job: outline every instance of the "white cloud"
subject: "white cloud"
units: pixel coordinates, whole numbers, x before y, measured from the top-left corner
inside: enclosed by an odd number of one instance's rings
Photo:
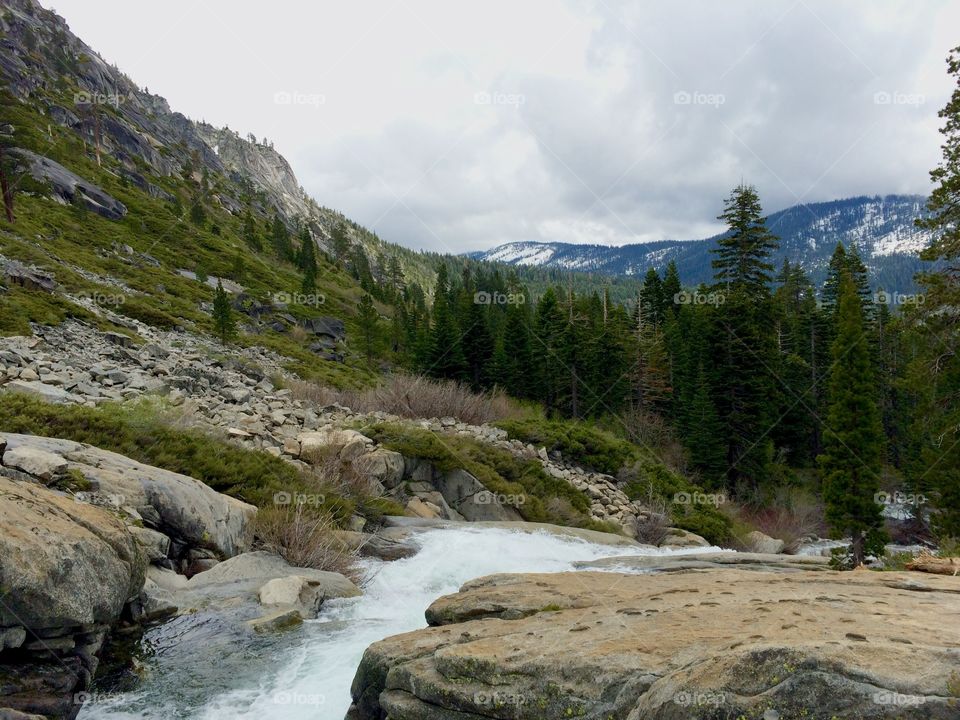
[[[526,239],[611,243],[704,236],[714,231],[723,196],[742,178],[758,186],[767,209],[860,194],[929,191],[927,172],[939,159],[938,111],[951,89],[943,61],[960,18],[960,6],[931,0],[849,4],[822,0],[767,2],[689,0],[669,3],[527,1],[472,4],[411,0],[358,3],[258,3],[223,0],[181,0],[149,5],[110,0],[58,0],[57,7],[81,38],[185,114],[272,139],[319,202],[342,210],[386,238],[406,245],[458,252]],[[323,103],[276,105],[277,91],[322,96]]]

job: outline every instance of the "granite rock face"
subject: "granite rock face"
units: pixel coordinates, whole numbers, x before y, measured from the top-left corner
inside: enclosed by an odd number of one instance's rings
[[[463,720],[467,718],[546,720],[575,717],[611,720],[714,720],[718,718],[810,718],[814,720],[900,718],[947,720],[960,714],[960,578],[934,577],[911,573],[744,571],[735,568],[637,575],[591,572],[492,576],[467,583],[459,593],[438,599],[426,613],[432,627],[381,640],[367,649],[353,683],[349,720]]]

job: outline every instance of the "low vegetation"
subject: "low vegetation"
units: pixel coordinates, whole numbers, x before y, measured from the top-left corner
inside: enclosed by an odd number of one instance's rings
[[[360,429],[363,433],[390,449],[409,457],[429,460],[440,472],[463,469],[471,473],[492,493],[513,499],[515,508],[525,520],[575,526],[607,532],[619,532],[614,526],[593,520],[589,514],[590,502],[587,496],[566,482],[549,476],[537,460],[520,460],[507,451],[462,436],[440,436],[429,431],[393,423],[381,423]]]
[[[319,405],[340,404],[359,412],[380,411],[410,419],[452,417],[462,422],[475,425],[494,422],[521,416],[525,410],[499,389],[479,394],[460,382],[433,379],[420,375],[395,373],[386,376],[376,387],[364,389],[338,389],[316,383],[296,382],[292,385],[294,398]]]

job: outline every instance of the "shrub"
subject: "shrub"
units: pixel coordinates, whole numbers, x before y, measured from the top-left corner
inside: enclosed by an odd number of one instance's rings
[[[288,505],[265,508],[258,513],[255,524],[256,547],[278,554],[294,567],[307,567],[351,575],[353,558],[336,536],[337,524],[329,515],[313,512],[303,504],[294,503]]]
[[[517,496],[524,499],[515,506],[524,520],[568,525],[615,533],[620,531],[610,524],[597,522],[589,516],[590,502],[587,496],[565,481],[548,475],[538,461],[521,459],[504,450],[460,436],[440,436],[430,431],[393,423],[380,423],[360,430],[387,448],[406,456],[427,459],[438,471],[445,472],[462,468],[476,477],[491,493]]]
[[[376,387],[363,390],[338,390],[313,383],[297,382],[292,388],[295,398],[318,405],[339,404],[358,412],[380,411],[406,418],[452,417],[469,424],[479,425],[519,415],[522,411],[518,404],[500,391],[477,394],[461,383],[404,374],[392,374]]]
[[[536,418],[510,419],[498,422],[497,426],[507,431],[510,437],[530,444],[546,447],[548,451],[560,451],[564,458],[584,467],[614,475],[624,466],[640,458],[642,454],[641,449],[611,433],[577,421],[547,420]]]

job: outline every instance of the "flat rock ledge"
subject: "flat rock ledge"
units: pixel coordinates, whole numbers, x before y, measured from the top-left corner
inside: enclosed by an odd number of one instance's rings
[[[438,599],[426,612],[431,627],[381,640],[368,648],[355,676],[348,720],[544,720],[585,717],[594,720],[870,720],[882,718],[943,719],[960,717],[960,578],[901,573],[742,569],[730,567],[659,573],[576,572],[552,574],[496,575],[471,581],[459,593]]]

